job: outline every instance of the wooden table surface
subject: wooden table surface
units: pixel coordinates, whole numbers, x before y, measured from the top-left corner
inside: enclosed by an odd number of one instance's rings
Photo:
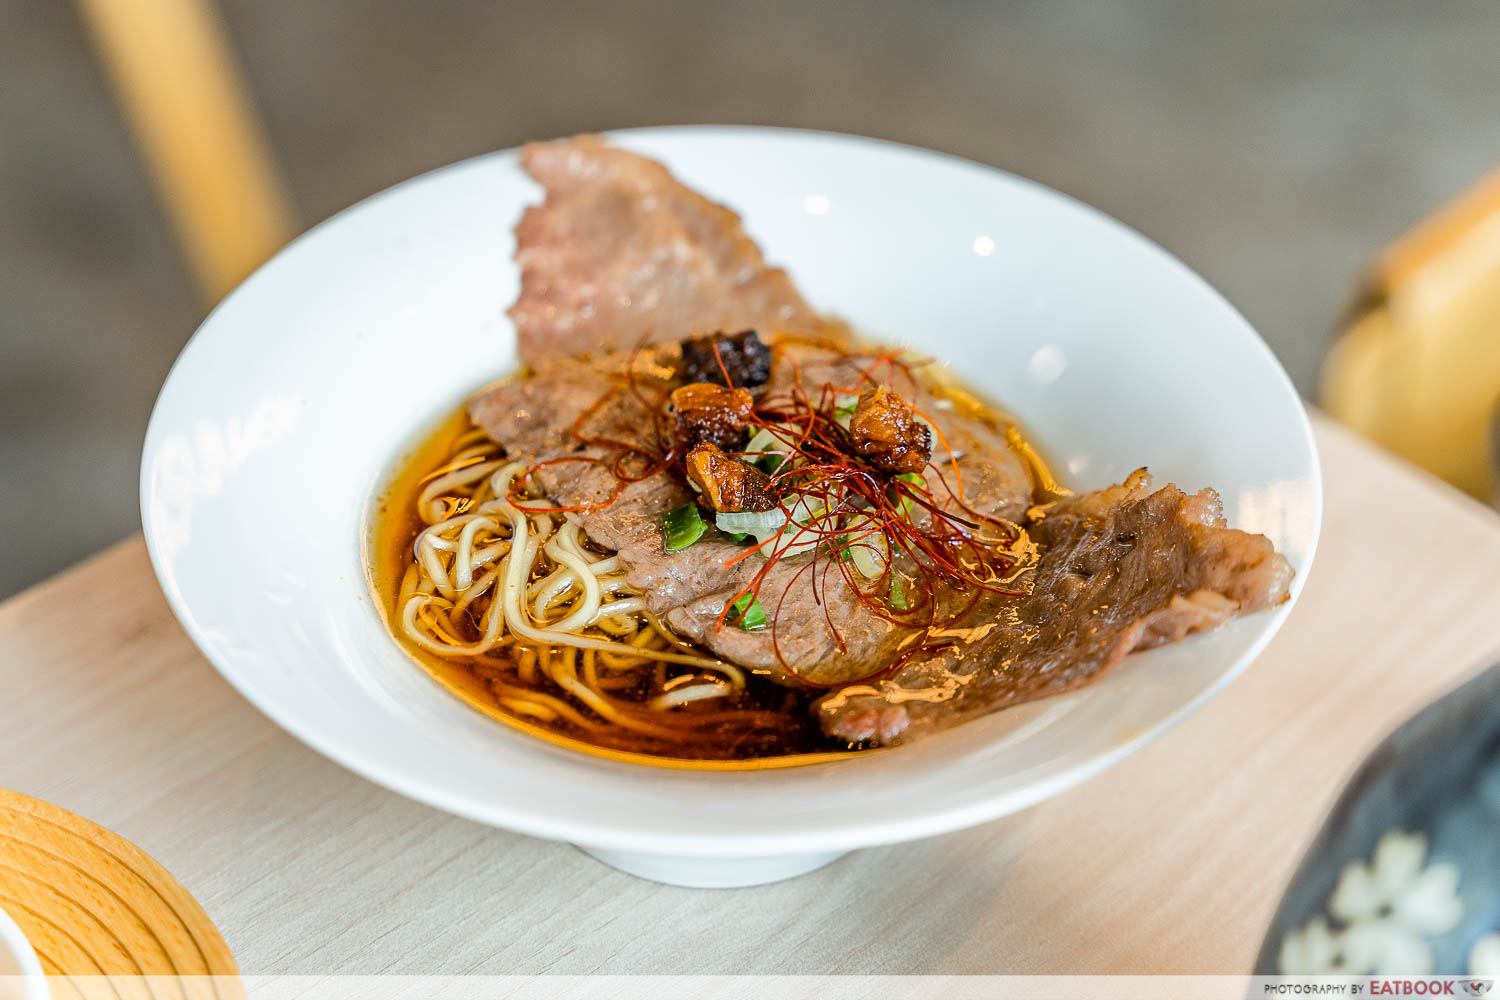
[[[1362,756],[1401,719],[1500,655],[1500,517],[1319,419],[1327,498],[1323,541],[1299,607],[1259,661],[1224,694],[1186,723],[1102,776],[1022,814],[934,840],[856,852],[814,874],[775,885],[728,891],[685,890],[641,881],[602,866],[570,847],[490,829],[401,798],[338,767],[283,733],[228,687],[182,633],[155,584],[141,539],[133,539],[0,606],[0,785],[52,801],[120,832],[154,855],[199,899],[222,930],[244,973],[1240,973],[1248,970],[1276,900],[1329,803]]]

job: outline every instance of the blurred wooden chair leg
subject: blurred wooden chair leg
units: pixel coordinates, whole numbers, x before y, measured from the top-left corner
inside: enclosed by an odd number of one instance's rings
[[[1328,355],[1323,368],[1321,400],[1330,413],[1359,432],[1478,497],[1490,502],[1496,495],[1496,472],[1491,438],[1500,390],[1500,172],[1495,172],[1392,246],[1376,265],[1363,306]]]
[[[185,256],[206,303],[212,304],[285,243],[294,233],[293,217],[266,140],[210,0],[76,0],[155,184]]]

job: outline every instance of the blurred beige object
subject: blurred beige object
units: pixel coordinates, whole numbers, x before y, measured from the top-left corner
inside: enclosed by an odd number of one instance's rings
[[[193,897],[156,861],[115,833],[52,804],[0,788],[0,903],[24,933],[49,977],[85,977],[52,979],[52,996],[174,996],[205,1000],[244,1000],[236,963],[217,929]],[[130,978],[97,981],[101,976]]]
[[[294,220],[253,106],[244,86],[210,0],[78,0],[79,7],[206,302],[213,303],[291,238]]]
[[[1496,480],[1491,434],[1500,387],[1500,171],[1496,171],[1390,248],[1377,264],[1360,311],[1325,361],[1322,377],[1322,403],[1337,419],[1477,497],[1495,500]]]

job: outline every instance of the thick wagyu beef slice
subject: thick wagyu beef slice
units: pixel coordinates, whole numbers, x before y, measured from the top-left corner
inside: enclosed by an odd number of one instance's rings
[[[809,569],[810,556],[792,556],[774,567],[760,587],[760,599],[776,628],[750,632],[720,625],[720,613],[764,564],[759,555],[737,560],[746,549],[715,530],[685,550],[666,552],[660,518],[695,495],[672,474],[662,473],[626,486],[607,507],[569,513],[593,541],[618,553],[632,584],[673,628],[724,657],[789,685],[839,683],[864,676],[891,657],[905,633],[863,608],[828,559]],[[562,458],[571,459],[539,467],[535,478],[553,504],[573,508],[605,503],[620,485],[608,467],[618,454],[583,439],[641,440],[656,419],[651,404],[668,401],[677,375],[670,348],[595,358],[565,358],[542,363],[532,375],[499,386],[470,403],[471,419],[519,461],[534,464]],[[981,421],[938,409],[937,400],[915,386],[903,388],[934,420],[952,450],[935,453],[927,479],[936,502],[956,510],[958,501],[948,490],[962,484],[966,509],[1019,521],[1028,506],[1032,485],[1025,463],[1006,445],[1003,432]],[[768,401],[783,399],[797,383],[816,398],[824,385],[857,385],[876,359],[790,344],[778,350],[766,389]]]
[[[532,365],[543,358],[635,348],[641,344],[677,341],[690,335],[753,328],[768,336],[778,330],[819,331],[824,325],[782,270],[768,267],[735,213],[684,187],[658,162],[608,145],[593,135],[526,145],[522,155],[524,168],[546,189],[545,201],[526,210],[517,228],[517,260],[522,272],[522,291],[510,314],[516,325],[522,362]]]
[[[1035,511],[1032,467],[1012,445],[1004,424],[960,411],[930,385],[904,383],[888,362],[846,351],[847,336],[808,307],[784,271],[768,267],[733,212],[684,187],[660,164],[585,136],[525,147],[523,166],[545,189],[545,200],[526,211],[515,233],[523,290],[511,311],[528,374],[473,401],[469,414],[513,458],[534,468],[533,482],[599,545],[615,551],[650,608],[684,637],[787,685],[832,687],[814,708],[825,733],[843,740],[886,744],[913,739],[994,710],[1077,688],[1134,651],[1166,643],[1286,600],[1292,570],[1264,537],[1228,529],[1211,490],[1189,496],[1171,485],[1153,492],[1143,472],[1110,489],[1057,501]],[[930,630],[894,625],[862,605],[831,559],[792,554],[768,569],[756,592],[773,627],[749,632],[722,623],[722,612],[766,563],[716,529],[680,552],[665,550],[661,516],[698,496],[672,472],[624,483],[611,471],[622,452],[607,441],[631,441],[660,456],[687,431],[695,444],[710,439],[731,461],[747,430],[743,411],[751,398],[767,413],[841,392],[861,394],[849,434],[863,460],[885,474],[920,474],[937,505],[965,518],[1004,518],[1027,528],[1037,559],[1019,582],[1023,596],[987,595],[958,622],[940,618]],[[760,509],[765,500],[724,495],[721,508]],[[723,394],[704,387],[670,398],[685,382],[728,382]],[[700,341],[678,346],[689,337],[724,333],[716,355]],[[972,596],[934,593],[940,611]]]
[[[1042,549],[1029,594],[1019,598],[996,598],[973,617],[995,625],[980,641],[906,664],[888,678],[839,690],[822,700],[817,710],[825,732],[843,739],[885,743],[916,738],[1006,706],[1061,693],[1088,682],[1133,651],[1176,641],[1188,634],[1214,628],[1232,616],[1263,610],[1287,600],[1293,570],[1265,537],[1227,528],[1218,498],[1210,489],[1191,496],[1170,485],[1152,493],[1143,470],[1119,486],[1059,501],[1043,509],[1030,531]]]
[[[651,379],[655,361],[649,354],[635,357],[640,380],[634,390],[625,375],[625,356],[596,360],[568,358],[546,363],[532,375],[498,386],[470,403],[470,418],[514,458],[536,468],[534,479],[551,503],[563,508],[582,508],[568,514],[595,543],[617,552],[628,570],[631,584],[645,595],[654,612],[659,614],[728,585],[735,578],[722,564],[742,550],[716,531],[682,553],[665,551],[661,516],[691,500],[690,487],[666,472],[623,486],[611,469],[619,453],[583,439],[638,440],[656,422],[650,403],[665,396],[665,387]]]

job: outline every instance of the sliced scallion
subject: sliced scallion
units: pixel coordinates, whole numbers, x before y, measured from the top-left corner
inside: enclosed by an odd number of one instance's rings
[[[899,577],[892,576],[888,599],[890,607],[896,611],[906,611],[909,607],[903,587]]]
[[[870,579],[878,578],[884,571],[886,564],[887,544],[884,534],[878,530],[876,522],[867,515],[859,514],[851,518],[847,526],[851,533],[843,536],[845,552],[849,560],[862,575]]]
[[[893,478],[912,485],[919,490],[924,490],[928,487],[924,476],[916,473],[901,473]],[[899,500],[899,513],[902,518],[909,519],[915,503],[911,496],[902,491]]]
[[[707,529],[708,525],[703,519],[696,503],[690,502],[663,515],[662,522],[665,534],[665,546],[668,551],[676,551],[687,548],[699,540]]]
[[[731,614],[730,619],[731,623],[742,630],[753,631],[764,628],[768,622],[763,606],[753,594],[746,593],[730,605]]]
[[[747,443],[744,449],[746,453],[757,455],[751,461],[768,474],[775,475],[790,459],[790,442],[768,428],[763,427],[756,431]]]
[[[857,408],[860,397],[859,394],[839,393],[836,398],[833,414],[836,422],[847,431],[852,421],[852,417]]]

